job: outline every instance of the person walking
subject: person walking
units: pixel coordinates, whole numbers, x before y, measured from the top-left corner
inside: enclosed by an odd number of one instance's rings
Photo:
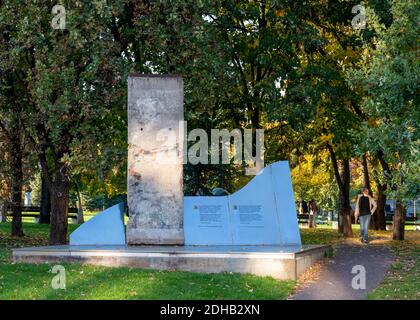
[[[308,212],[308,206],[305,200],[302,199],[300,202],[299,209],[299,213],[302,214],[307,214]]]
[[[316,228],[316,217],[318,209],[317,208],[316,203],[314,199],[311,199],[309,203],[309,228]]]
[[[361,239],[360,239],[362,243],[368,243],[368,232],[370,220],[377,207],[377,203],[369,193],[369,190],[366,188],[362,188],[362,194],[359,194],[356,201],[355,212],[355,216],[356,222],[358,217],[360,222],[360,235]]]

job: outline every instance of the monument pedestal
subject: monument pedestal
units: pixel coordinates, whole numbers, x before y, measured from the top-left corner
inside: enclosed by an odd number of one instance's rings
[[[314,263],[324,257],[330,246],[310,245],[306,246],[166,246],[55,246],[13,249],[13,261],[21,263],[59,263],[63,262],[89,264],[116,267],[125,267],[161,270],[172,270],[211,273],[229,272],[240,273],[247,273],[260,276],[270,276],[277,279],[295,280]]]

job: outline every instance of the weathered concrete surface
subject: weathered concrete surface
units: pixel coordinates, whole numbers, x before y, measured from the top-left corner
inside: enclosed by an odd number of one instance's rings
[[[277,279],[291,279],[296,280],[298,276],[316,261],[323,258],[325,253],[330,248],[326,246],[193,246],[51,246],[49,247],[13,249],[13,261],[21,263],[55,263],[70,262],[117,267],[121,266],[161,270],[176,270],[209,273],[227,272],[246,273],[262,276],[271,276]]]
[[[183,132],[179,133],[179,123],[184,120],[183,99],[183,83],[182,78],[175,76],[144,76],[130,75],[128,81],[128,141],[129,145],[128,156],[128,204],[130,217],[127,227],[127,244],[184,244],[183,219]]]

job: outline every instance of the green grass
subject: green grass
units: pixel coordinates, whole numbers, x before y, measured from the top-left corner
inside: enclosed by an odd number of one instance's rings
[[[35,223],[35,218],[33,217],[24,216],[27,214],[39,214],[39,212],[25,212],[24,214],[23,212],[22,221],[24,222],[31,223]],[[84,214],[84,220],[87,221],[99,213],[99,211],[85,211]],[[70,225],[71,223],[71,219],[69,217],[68,221]],[[8,218],[9,219],[8,221],[12,220],[11,219],[10,215]]]
[[[24,222],[25,238],[15,238],[10,236],[10,223],[0,223],[0,299],[161,299],[286,299],[296,285],[296,281],[281,281],[268,277],[225,273],[219,274],[212,274],[120,268],[114,268],[73,264],[63,264],[66,270],[66,290],[53,290],[51,284],[54,275],[50,271],[53,265],[49,264],[16,264],[11,262],[10,257],[11,249],[18,247],[48,245],[49,226],[36,224],[31,222]],[[391,231],[370,231],[370,235],[379,243],[389,246],[396,253],[396,261],[380,286],[368,295],[368,299],[420,299],[420,231],[406,231],[407,240],[400,242],[391,241]],[[345,240],[336,231],[323,226],[315,229],[301,228],[302,244],[335,244]],[[353,224],[354,239],[357,243],[358,227]],[[76,225],[69,225],[69,233],[78,227]]]
[[[338,234],[337,230],[329,229],[322,227],[318,227],[313,229],[305,228],[301,228],[300,230],[302,243],[305,244],[333,244],[343,239],[343,237]]]
[[[375,300],[420,300],[420,238],[419,231],[409,233],[406,237],[408,240],[397,242],[391,242],[388,244],[395,254],[396,260],[392,265],[383,282],[373,291],[368,295],[368,299]]]
[[[32,223],[24,223],[24,229],[26,236],[18,239],[9,236],[10,230],[10,223],[2,223],[0,227],[0,299],[145,299],[212,299],[286,299],[295,286],[296,281],[281,281],[268,277],[261,277],[250,275],[224,273],[220,274],[212,274],[166,271],[158,271],[124,268],[115,268],[74,264],[62,264],[66,271],[66,290],[52,290],[51,281],[55,275],[50,272],[53,265],[49,264],[17,264],[10,261],[11,248],[24,246],[47,245],[49,226]],[[78,226],[70,225],[70,232]]]
[[[63,264],[66,271],[66,290],[54,290],[51,285],[51,281],[54,274],[50,273],[51,265],[7,264],[0,266],[0,299],[140,299],[144,300],[153,299],[285,299],[294,286],[294,281],[277,281],[268,277],[258,277],[249,275],[227,274],[207,274],[180,272],[163,272],[138,269],[97,267],[91,266],[82,266],[74,264]]]

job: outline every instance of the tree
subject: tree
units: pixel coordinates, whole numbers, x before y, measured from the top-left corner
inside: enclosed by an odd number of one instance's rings
[[[375,230],[386,230],[386,216],[385,209],[387,196],[385,192],[388,187],[386,181],[386,179],[382,179],[380,174],[381,170],[388,173],[385,175],[388,175],[389,169],[388,165],[383,158],[382,152],[380,149],[372,159],[373,166],[372,164],[373,170],[373,177],[377,190],[377,202],[376,219]]]
[[[51,215],[50,244],[64,244],[67,240],[67,220],[71,171],[73,167],[82,162],[77,158],[94,158],[99,149],[109,147],[108,151],[112,153],[114,141],[109,141],[108,136],[113,134],[117,117],[121,117],[124,104],[119,104],[124,96],[121,91],[123,84],[113,59],[116,55],[111,36],[102,16],[104,8],[95,3],[64,2],[64,6],[72,13],[67,15],[65,29],[61,30],[52,28],[51,21],[54,16],[50,14],[52,8],[49,1],[11,6],[7,0],[2,9],[2,19],[13,27],[11,34],[14,46],[8,52],[21,76],[20,83],[24,88],[19,92],[30,108],[19,118],[36,147],[43,175],[51,196]],[[31,23],[26,23],[29,18]]]
[[[393,1],[391,9],[393,21],[389,28],[382,24],[371,9],[369,20],[377,34],[376,40],[373,46],[366,45],[364,53],[356,68],[349,70],[348,75],[349,83],[356,89],[363,89],[364,97],[362,107],[365,113],[370,115],[375,121],[364,124],[363,128],[364,140],[363,147],[369,149],[373,155],[379,153],[383,171],[382,176],[389,186],[386,193],[397,200],[397,206],[394,216],[393,225],[393,240],[404,240],[404,231],[405,213],[404,200],[411,199],[419,195],[419,159],[418,155],[419,137],[419,105],[419,95],[418,90],[419,84],[420,64],[418,59],[419,53],[417,41],[419,30],[419,12],[420,4],[416,0]]]
[[[39,223],[44,224],[50,224],[51,216],[51,199],[49,186],[47,184],[45,180],[45,178],[41,177],[41,190],[40,211],[40,216]]]
[[[12,228],[11,235],[20,237],[24,236],[22,225],[22,217],[21,213],[22,201],[23,175],[23,157],[21,115],[22,115],[22,101],[19,101],[19,86],[15,76],[10,58],[7,54],[11,50],[12,44],[10,25],[6,24],[2,24],[0,28],[2,35],[0,39],[0,51],[2,52],[0,62],[0,92],[1,98],[0,102],[2,110],[2,118],[0,118],[0,132],[5,139],[8,147],[7,154],[8,164],[10,175],[10,204],[12,212]]]
[[[350,161],[355,155],[354,143],[356,137],[351,130],[357,128],[359,124],[357,117],[358,103],[358,97],[346,82],[343,66],[357,61],[361,50],[357,47],[358,41],[351,34],[349,13],[352,7],[352,2],[339,3],[327,1],[323,4],[311,3],[306,6],[306,14],[298,17],[295,23],[297,25],[294,38],[296,50],[296,66],[284,76],[284,94],[278,98],[281,108],[271,110],[275,117],[286,120],[300,135],[306,152],[318,153],[324,149],[329,153],[332,169],[338,189],[339,231],[346,236],[352,236],[351,222],[350,191]]]
[[[7,213],[10,201],[10,188],[9,184],[10,184],[8,165],[9,161],[8,160],[8,151],[7,153],[8,145],[7,147],[8,140],[4,135],[2,131],[0,131],[0,213],[1,217],[0,218],[0,222],[7,222]]]
[[[307,200],[315,199],[318,208],[324,211],[332,211],[336,209],[337,205],[337,197],[336,186],[333,175],[330,168],[330,163],[328,160],[328,153],[324,151],[319,154],[314,156],[309,154],[303,156],[298,160],[296,165],[292,163],[293,168],[291,172],[293,187],[295,194],[295,199],[301,198]]]

